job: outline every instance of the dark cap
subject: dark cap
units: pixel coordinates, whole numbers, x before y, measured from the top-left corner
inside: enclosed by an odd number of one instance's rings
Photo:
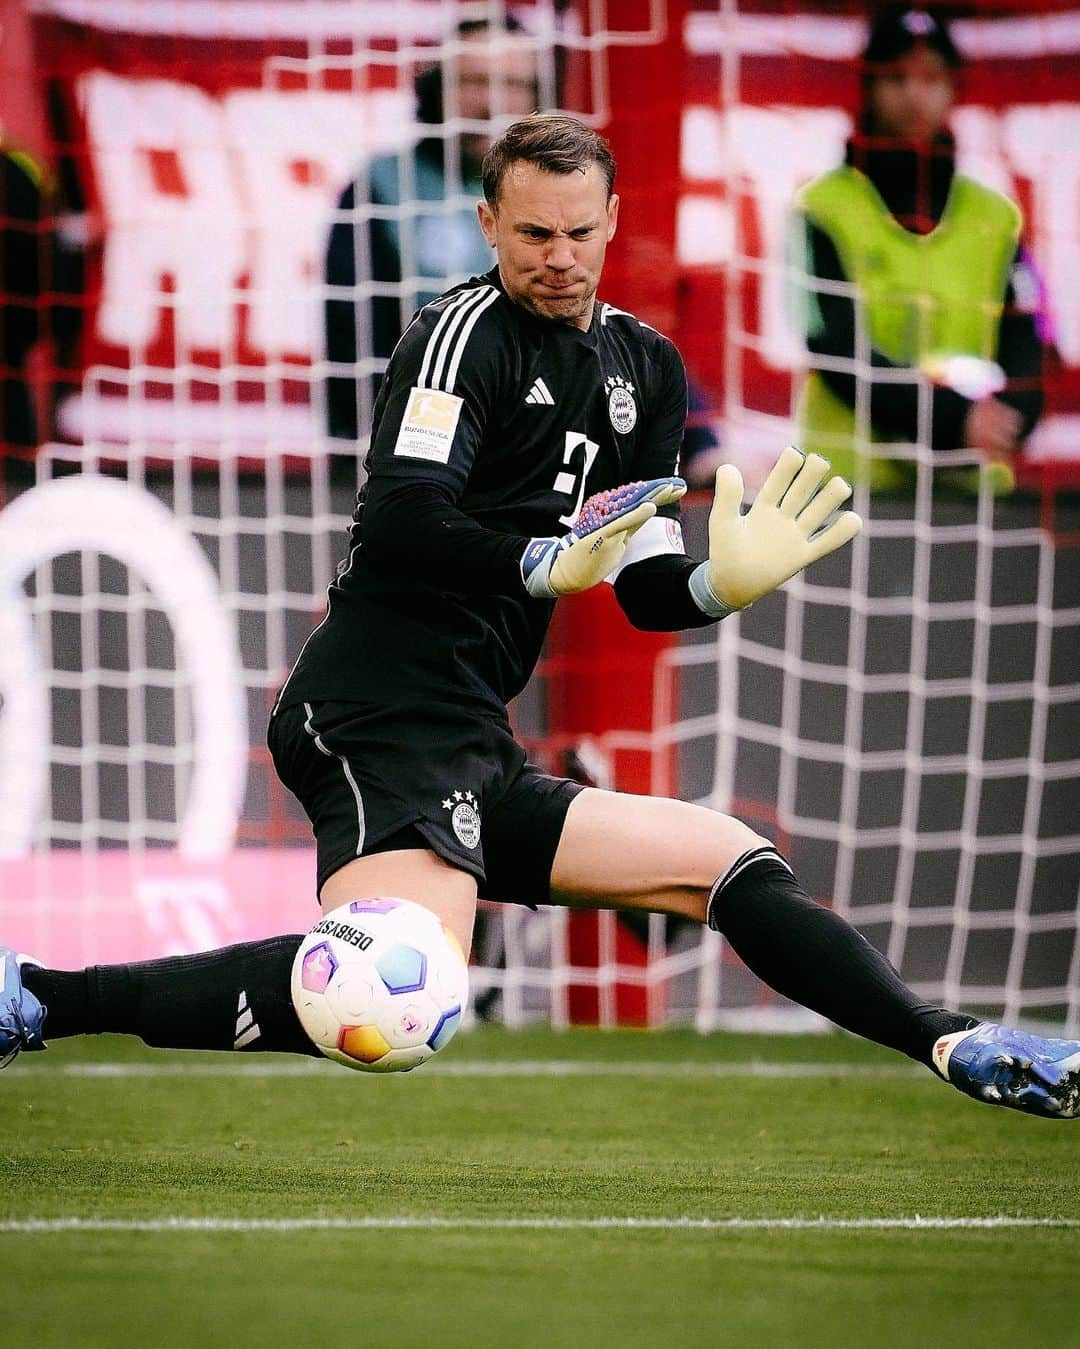
[[[937,52],[949,67],[956,68],[963,64],[963,59],[952,39],[946,22],[942,16],[928,8],[905,5],[890,5],[881,11],[873,21],[862,58],[865,66],[885,65],[905,58],[920,42]]]

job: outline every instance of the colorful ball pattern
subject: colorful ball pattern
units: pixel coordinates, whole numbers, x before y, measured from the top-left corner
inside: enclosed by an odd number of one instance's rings
[[[407,1071],[425,1062],[448,1043],[458,1028],[468,997],[468,966],[456,938],[431,911],[411,901],[387,897],[358,899],[324,915],[302,941],[292,966],[292,1000],[305,1032],[324,1055],[349,1067],[370,1072]]]

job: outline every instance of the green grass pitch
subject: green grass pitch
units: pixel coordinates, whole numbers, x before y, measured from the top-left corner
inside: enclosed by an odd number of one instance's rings
[[[850,1346],[1080,1345],[1080,1124],[1041,1121],[977,1105],[898,1057],[838,1035],[806,1038],[483,1030],[460,1036],[438,1061],[414,1074],[382,1079],[277,1056],[167,1055],[118,1038],[57,1044],[43,1056],[25,1056],[0,1078],[3,1183],[0,1248],[8,1342],[28,1346],[414,1346]],[[1005,1225],[900,1225],[920,1219],[1008,1219]]]

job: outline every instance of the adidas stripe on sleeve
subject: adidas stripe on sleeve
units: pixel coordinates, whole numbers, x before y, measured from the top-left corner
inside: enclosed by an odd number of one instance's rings
[[[483,435],[488,413],[498,393],[500,344],[484,331],[482,320],[500,298],[499,290],[489,284],[462,289],[422,309],[394,352],[376,404],[368,466],[372,475],[417,478],[449,487],[454,498],[463,490]]]
[[[464,353],[480,315],[500,297],[495,287],[485,286],[455,296],[448,302],[425,345],[417,383],[424,388],[453,392]]]

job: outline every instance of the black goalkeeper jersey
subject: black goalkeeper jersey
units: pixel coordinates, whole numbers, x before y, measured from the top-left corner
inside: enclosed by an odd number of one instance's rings
[[[518,563],[531,537],[565,535],[589,494],[632,481],[676,473],[686,412],[686,377],[681,357],[670,341],[631,315],[597,301],[589,331],[535,318],[505,295],[496,269],[449,291],[419,311],[392,356],[375,405],[366,483],[354,513],[348,556],[329,588],[327,616],[307,641],[279,699],[279,706],[319,699],[413,706],[427,699],[472,704],[499,712],[525,685],[539,657],[554,603],[533,598],[525,590]],[[676,518],[677,506],[661,512]]]

